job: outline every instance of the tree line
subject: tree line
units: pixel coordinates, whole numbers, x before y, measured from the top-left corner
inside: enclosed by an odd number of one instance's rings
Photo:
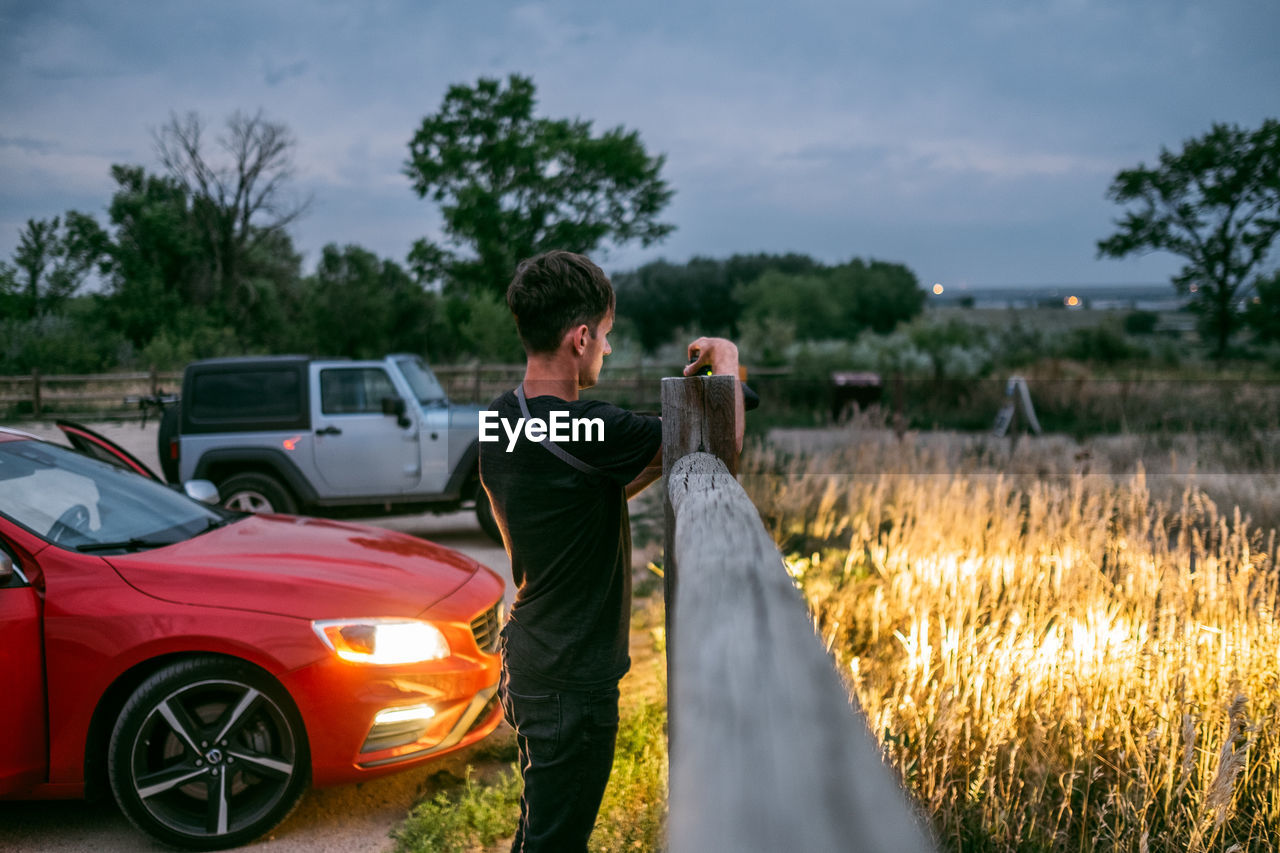
[[[100,371],[120,366],[175,368],[194,358],[255,352],[311,352],[369,358],[390,351],[420,352],[437,361],[516,361],[523,355],[502,295],[518,260],[553,247],[590,253],[604,242],[654,244],[675,227],[659,218],[674,192],[661,175],[664,158],[647,153],[637,133],[620,127],[596,133],[589,121],[537,118],[535,88],[528,77],[451,86],[440,107],[412,134],[404,171],[413,192],[438,205],[444,220],[443,241],[417,240],[403,264],[353,244],[324,245],[312,271],[305,273],[290,230],[311,202],[294,191],[296,139],[286,126],[263,115],[236,112],[218,129],[194,113],[173,116],[152,134],[158,168],[121,164],[110,167],[114,188],[103,219],[78,211],[26,222],[10,262],[0,262],[0,373]],[[659,261],[616,276],[621,311],[640,346],[651,352],[684,328],[736,334],[743,323],[786,330],[787,335],[852,335],[860,328],[893,326],[885,310],[906,317],[919,310],[922,298],[913,275],[902,265],[858,261],[830,268],[809,257],[755,255],[675,264]],[[830,303],[826,326],[814,326],[803,293]]]
[[[27,222],[9,261],[0,261],[0,373],[89,372],[122,367],[177,367],[194,358],[255,352],[306,352],[364,357],[395,351],[421,352],[436,361],[517,361],[523,356],[502,294],[518,260],[552,248],[591,253],[605,243],[655,245],[674,229],[660,217],[675,192],[661,175],[665,157],[647,152],[637,132],[620,127],[597,132],[589,121],[537,117],[533,80],[513,75],[449,88],[438,110],[425,117],[409,140],[404,172],[412,192],[440,209],[444,238],[417,240],[402,264],[353,244],[329,243],[307,274],[290,230],[311,202],[295,192],[295,138],[286,126],[259,114],[236,113],[215,129],[197,114],[175,115],[152,134],[158,167],[112,165],[114,189],[103,218],[77,211]],[[1220,124],[1176,153],[1162,149],[1158,166],[1121,170],[1108,190],[1109,198],[1128,207],[1114,234],[1096,244],[1100,257],[1156,250],[1180,254],[1188,263],[1173,282],[1200,315],[1202,335],[1220,356],[1246,324],[1260,341],[1280,340],[1280,274],[1267,264],[1280,224],[1280,123],[1270,119],[1255,131]],[[925,297],[913,272],[902,263],[858,258],[831,265],[802,254],[741,254],[676,263],[660,260],[615,275],[620,336],[649,354],[686,332],[732,334],[747,341],[756,363],[783,363],[802,341],[854,341],[865,333],[884,335],[921,312]]]

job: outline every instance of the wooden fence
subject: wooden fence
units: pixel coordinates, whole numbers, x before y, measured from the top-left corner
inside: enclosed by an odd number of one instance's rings
[[[166,392],[173,393],[179,390],[183,373],[151,370],[142,372],[75,375],[43,375],[37,371],[27,376],[0,376],[0,417],[38,419],[47,417],[84,416],[115,418],[141,417],[142,412],[138,404],[138,397]]]
[[[665,378],[662,383],[663,449],[667,488],[667,549],[665,563],[670,746],[669,849],[672,853],[700,853],[711,850],[823,853],[827,851],[933,851],[925,823],[915,814],[814,631],[810,617],[753,505],[734,477],[733,380],[726,377]]]
[[[39,419],[59,417],[85,417],[125,419],[142,416],[137,401],[138,396],[180,392],[182,371],[152,371],[82,375],[54,375],[0,376],[0,419]],[[475,364],[433,365],[432,369],[450,398],[456,402],[486,405],[501,392],[514,388],[524,375],[524,364]],[[636,410],[658,412],[660,397],[660,379],[680,374],[679,366],[643,363],[638,365],[610,365],[590,393]],[[760,371],[771,374],[779,371]]]

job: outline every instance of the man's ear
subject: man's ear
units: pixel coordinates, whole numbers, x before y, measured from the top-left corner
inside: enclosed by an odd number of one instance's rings
[[[575,355],[581,356],[585,353],[590,335],[590,328],[585,324],[574,327],[571,331],[571,340]]]

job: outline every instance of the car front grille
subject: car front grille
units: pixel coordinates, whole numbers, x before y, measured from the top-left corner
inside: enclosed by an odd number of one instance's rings
[[[494,605],[471,621],[471,629],[479,650],[492,654],[497,652],[501,628],[503,601],[499,600]]]

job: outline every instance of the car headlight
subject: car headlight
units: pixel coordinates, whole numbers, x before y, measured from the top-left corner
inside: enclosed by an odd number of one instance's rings
[[[341,658],[352,662],[374,664],[402,664],[417,663],[447,657],[451,652],[447,640],[437,628],[428,622],[417,620],[369,618],[364,619],[320,620],[312,622],[313,628],[322,641]]]

